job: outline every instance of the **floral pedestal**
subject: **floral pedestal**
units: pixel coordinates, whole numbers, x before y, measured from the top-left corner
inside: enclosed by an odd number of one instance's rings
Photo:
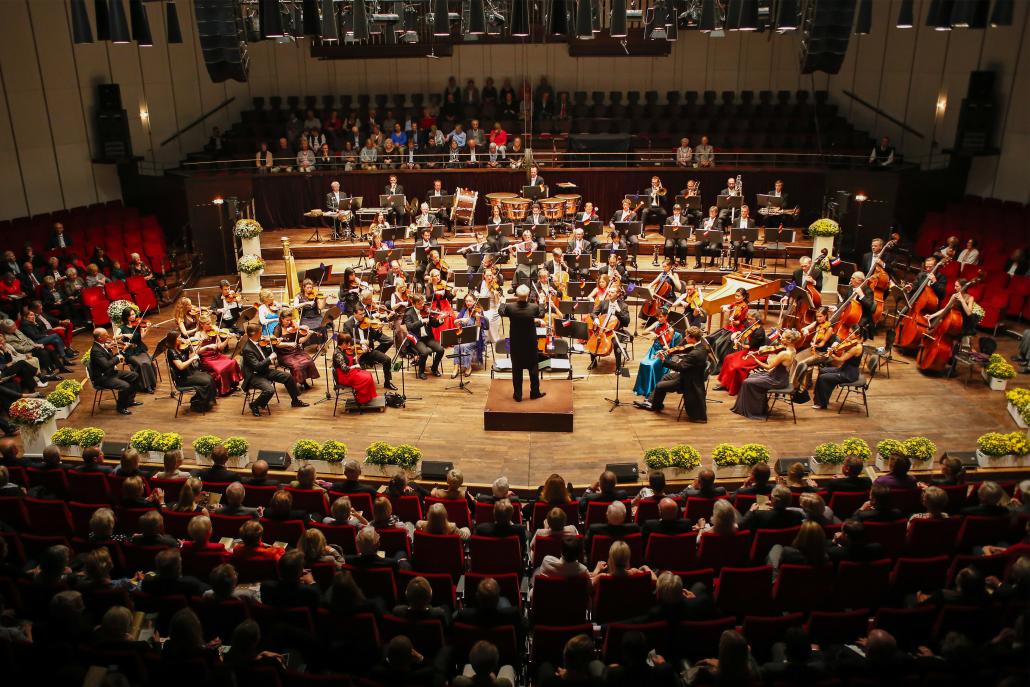
[[[1000,391],[1005,391],[1007,386],[1007,379],[1001,379],[987,375],[984,371],[983,377],[991,390]]]
[[[241,287],[242,293],[249,295],[257,295],[261,289],[261,276],[264,270],[263,270],[250,274],[240,273]]]
[[[73,411],[77,408],[80,403],[80,398],[76,397],[74,401],[68,406],[61,408],[57,408],[57,412],[54,419],[60,420],[64,420],[68,419]]]
[[[396,465],[381,465],[364,463],[362,466],[362,472],[369,475],[373,475],[388,478],[392,477],[399,472],[404,473],[409,478],[415,478],[418,472],[417,469],[406,468]]]
[[[834,242],[835,237],[831,236],[815,236],[813,242],[812,260],[819,258],[823,249],[826,249],[828,257],[832,259]],[[822,292],[821,293],[825,295],[830,294],[836,295],[838,282],[838,277],[828,272],[823,272]]]
[[[60,447],[60,451],[63,456],[81,457],[83,448],[75,444],[70,446]]]
[[[248,467],[250,464],[249,453],[237,456],[230,456],[227,463],[227,467],[240,469]]]
[[[1013,455],[995,456],[990,456],[977,449],[976,454],[977,461],[980,467],[991,468],[999,468],[1016,467],[1024,463],[1023,459]]]
[[[1021,414],[1017,408],[1010,402],[1007,405],[1008,412],[1018,427],[1022,429],[1028,429],[1028,424],[1023,419]]]
[[[27,457],[42,457],[44,449],[50,444],[53,436],[57,429],[56,420],[52,417],[46,422],[39,425],[26,426],[24,425],[20,427],[23,444],[23,455]]]
[[[160,451],[147,451],[147,461],[153,463],[163,463],[164,457],[164,452]]]

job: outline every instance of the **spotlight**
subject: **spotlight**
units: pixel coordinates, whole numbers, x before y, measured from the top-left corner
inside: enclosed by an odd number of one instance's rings
[[[950,25],[954,28],[969,28],[973,22],[976,11],[976,0],[954,0],[950,18]]]
[[[567,0],[552,0],[550,6],[550,33],[553,35],[567,36],[569,32],[569,21]],[[616,0],[616,3],[621,2],[625,3],[625,0]]]
[[[514,0],[512,7],[511,26],[511,31],[510,35],[513,37],[528,37],[530,33],[529,16],[528,0]]]
[[[259,9],[261,28],[261,35],[265,38],[279,38],[285,35],[282,16],[281,14],[278,0],[260,0]]]
[[[1011,26],[1013,22],[1013,16],[1014,6],[1012,0],[995,0],[994,6],[991,15],[989,25],[992,27],[1007,26]],[[98,35],[99,33],[99,25],[98,27]]]
[[[576,11],[576,34],[577,38],[584,40],[593,38],[591,7],[590,0],[578,0]]]
[[[355,41],[367,40],[369,36],[368,14],[365,0],[354,0],[353,9],[353,18],[354,24],[353,33]]]
[[[131,42],[127,21],[122,0],[109,0],[108,4],[111,29],[111,39],[114,44],[127,44]]]
[[[469,35],[481,35],[486,33],[486,21],[484,0],[470,0],[470,5],[468,31]]]
[[[796,0],[780,0],[775,17],[775,28],[781,32],[796,30],[798,27],[798,9]]]
[[[169,44],[180,44],[183,42],[180,24],[178,18],[175,0],[169,0],[166,4],[166,24],[167,40]]]
[[[867,35],[871,33],[872,17],[872,0],[860,0],[856,21],[855,34],[860,35]]]
[[[332,0],[321,0],[320,35],[323,40],[338,40],[339,35],[334,4]]]
[[[739,30],[744,31],[756,31],[758,24],[758,7],[757,0],[740,0],[739,11]]]
[[[433,5],[434,36],[446,37],[450,35],[449,14],[447,4],[447,0],[434,0]]]
[[[132,30],[132,35],[140,47],[152,47],[153,43],[151,31],[145,9],[142,0],[130,0],[129,6],[130,10],[130,18]]]
[[[94,4],[96,20],[96,37],[98,41],[107,41],[111,39],[110,13],[108,4],[108,0],[94,0]]]
[[[868,200],[868,195],[864,192],[860,191],[854,196],[855,202],[863,203]]]
[[[717,14],[716,0],[703,0],[702,5],[702,11],[699,26],[699,30],[706,33],[710,33],[716,29]]]
[[[85,0],[71,0],[71,14],[73,34],[73,42],[77,44],[93,42],[92,32],[87,11],[85,4]]]
[[[222,197],[216,197],[212,200],[212,204],[219,206],[223,205],[225,201]]]
[[[912,28],[914,25],[914,0],[901,0],[901,4],[898,17],[896,24],[896,28]]]

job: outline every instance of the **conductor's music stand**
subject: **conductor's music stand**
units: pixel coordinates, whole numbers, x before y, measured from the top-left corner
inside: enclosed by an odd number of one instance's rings
[[[440,332],[441,337],[440,342],[446,349],[464,344],[475,343],[479,337],[480,329],[479,325],[472,325],[462,328],[447,329]],[[469,394],[473,393],[464,377],[464,369],[461,362],[457,349],[451,357],[454,359],[459,371],[459,384],[447,387],[446,390],[455,389],[460,389]],[[470,359],[473,353],[469,352]]]

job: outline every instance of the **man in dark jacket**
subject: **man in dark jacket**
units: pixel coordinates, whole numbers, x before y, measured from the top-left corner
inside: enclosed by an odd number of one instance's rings
[[[647,401],[635,401],[634,405],[642,409],[659,412],[663,409],[666,395],[671,392],[680,392],[683,396],[684,411],[690,421],[700,423],[707,422],[705,381],[707,377],[708,352],[707,345],[701,344],[702,332],[698,327],[689,327],[686,332],[686,350],[678,355],[670,356],[666,363],[671,369],[656,386]]]
[[[283,384],[291,399],[291,407],[306,407],[310,404],[300,400],[297,383],[288,372],[271,368],[277,356],[274,351],[267,351],[260,346],[261,325],[252,323],[247,325],[246,331],[248,339],[242,350],[244,390],[256,389],[260,392],[255,400],[250,405],[253,416],[261,417],[261,410],[267,407],[268,402],[274,394],[274,382]]]
[[[344,480],[339,482],[335,482],[330,486],[333,491],[349,494],[363,493],[368,494],[374,500],[378,490],[373,486],[359,481],[361,474],[361,468],[359,462],[353,459],[348,459],[344,464]]]
[[[762,507],[756,503],[745,517],[740,528],[746,530],[771,529],[784,529],[800,525],[803,519],[802,513],[797,510],[790,509],[791,499],[791,490],[784,485],[776,485],[771,492],[768,503]]]
[[[744,485],[735,492],[737,494],[760,495],[769,495],[772,491],[774,484],[770,481],[771,471],[767,463],[762,463],[753,467],[747,480]]]
[[[725,487],[715,485],[715,472],[709,468],[704,468],[699,472],[694,484],[684,489],[681,493],[681,497],[685,499],[690,497],[715,498],[725,496],[727,492]]]
[[[318,586],[314,582],[310,572],[304,572],[304,555],[301,551],[294,549],[283,555],[279,560],[279,580],[266,580],[261,583],[261,599],[263,604],[284,608],[308,607],[313,610],[320,605],[321,595]]]
[[[586,489],[579,502],[581,512],[585,513],[587,509],[587,505],[592,501],[605,502],[610,502],[624,500],[628,498],[626,491],[617,488],[617,478],[614,472],[606,469],[599,477],[597,482],[592,486]]]
[[[88,364],[89,377],[93,386],[98,389],[110,389],[117,393],[116,409],[119,414],[126,415],[131,415],[130,407],[141,406],[141,402],[135,401],[137,386],[138,375],[131,371],[115,369],[119,363],[124,362],[122,354],[113,354],[105,346],[109,338],[107,330],[103,328],[95,328],[93,332],[93,343]]]
[[[529,302],[530,288],[524,284],[516,289],[517,302],[510,304],[506,303],[499,306],[499,314],[510,319],[509,334],[509,350],[512,366],[513,398],[521,402],[523,394],[523,373],[527,370],[530,380],[530,399],[542,398],[547,392],[540,392],[536,327],[541,316],[539,305]]]
[[[595,523],[590,525],[587,532],[588,543],[595,535],[604,535],[616,539],[623,539],[626,535],[640,532],[640,527],[633,523],[626,523],[627,511],[625,504],[621,501],[614,501],[606,509],[606,523]]]
[[[254,507],[249,507],[242,505],[246,495],[245,488],[241,482],[237,481],[231,483],[225,490],[224,498],[220,504],[218,511],[218,515],[260,517],[262,509]]]
[[[100,449],[96,447],[88,447],[82,451],[82,464],[74,468],[73,471],[86,473],[95,472],[106,474],[110,473],[113,468],[103,464],[103,455]]]
[[[847,492],[868,492],[872,485],[871,479],[862,475],[864,464],[863,459],[853,456],[846,459],[843,465],[843,476],[831,479],[821,485],[824,490],[831,494],[836,491]]]
[[[526,552],[526,528],[512,523],[514,515],[514,507],[509,499],[500,499],[494,503],[493,511],[494,517],[494,522],[484,522],[477,524],[475,534],[480,536],[500,538],[514,536],[518,537],[522,551]]]
[[[244,484],[250,486],[277,486],[281,483],[274,478],[268,477],[269,466],[267,461],[258,458],[251,466],[251,476],[240,479]]]
[[[870,499],[855,513],[853,517],[863,522],[889,522],[904,519],[904,514],[898,509],[892,506],[890,488],[882,484],[873,484],[870,490]]]
[[[1005,507],[1000,504],[1005,492],[998,483],[993,481],[984,481],[977,490],[979,505],[966,507],[961,510],[961,516],[974,516],[989,517],[1008,516],[1011,512]]]
[[[476,602],[474,606],[468,606],[456,612],[452,618],[453,622],[466,624],[486,628],[493,628],[505,626],[513,626],[521,639],[526,629],[526,623],[519,610],[506,599],[501,596],[500,586],[494,578],[486,578],[480,581],[475,591]]]
[[[347,554],[344,558],[346,564],[354,568],[390,568],[395,572],[399,569],[407,569],[411,567],[401,551],[391,555],[379,556],[380,537],[377,531],[371,526],[367,526],[358,531],[355,540],[357,554]]]
[[[841,530],[834,536],[833,545],[828,548],[827,554],[831,561],[835,563],[842,561],[862,562],[883,559],[883,548],[879,542],[866,542],[866,532],[862,522],[855,519],[849,519],[844,522]]]
[[[182,595],[187,597],[200,596],[209,589],[208,585],[195,577],[182,575],[182,561],[179,550],[173,548],[162,550],[157,554],[155,567],[156,575],[145,577],[141,586],[144,593],[154,596],[165,596]]]
[[[645,521],[642,530],[645,541],[649,535],[654,533],[672,535],[689,533],[693,531],[693,521],[688,518],[680,517],[680,508],[674,499],[666,497],[658,503],[659,518]]]
[[[212,451],[210,457],[213,463],[211,467],[206,468],[195,471],[193,474],[204,482],[236,482],[240,480],[240,476],[236,473],[230,470],[225,467],[229,459],[227,451],[223,445],[219,444]]]

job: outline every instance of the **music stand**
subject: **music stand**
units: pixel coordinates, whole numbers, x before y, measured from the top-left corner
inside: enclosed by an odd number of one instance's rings
[[[545,197],[544,187],[541,185],[524,185],[522,188],[522,197],[535,201]]]
[[[608,412],[612,412],[623,404],[620,399],[620,382],[622,377],[629,378],[630,374],[627,366],[625,364],[616,372],[616,384],[615,397],[611,398],[605,397],[605,400],[612,405]],[[624,363],[628,361],[628,353],[620,340],[620,336],[630,336],[615,330],[613,338],[613,344],[621,350],[622,356]]]
[[[332,265],[325,265],[323,264],[318,267],[305,270],[302,275],[304,280],[308,280],[309,279],[317,285],[321,285],[332,273]]]
[[[570,253],[563,253],[563,261],[571,271],[575,271],[579,273],[588,272],[592,263],[592,256],[588,253],[581,253],[577,255]]]
[[[765,267],[767,254],[771,250],[785,250],[786,244],[794,241],[795,231],[792,229],[779,228],[766,228],[764,237],[762,267]],[[784,262],[786,266],[786,252],[782,255]]]
[[[520,249],[516,249],[517,264],[521,265],[536,266],[543,265],[547,254],[547,252],[542,250],[530,251],[524,251]]]
[[[381,230],[381,238],[384,242],[389,241],[395,241],[404,238],[406,231],[405,227],[399,226],[390,226]]]
[[[374,256],[377,263],[388,261],[400,260],[403,252],[401,248],[394,248],[392,249],[380,249],[375,252]]]
[[[527,230],[531,231],[535,239],[539,242],[543,241],[544,243],[550,236],[550,230],[547,224],[540,225],[536,224],[523,224],[519,226],[520,234],[522,230]]]
[[[473,272],[481,266],[484,254],[482,253],[469,251],[464,254],[469,273]]]
[[[570,298],[586,298],[597,286],[596,281],[588,281],[582,282],[574,280],[570,280],[567,289],[568,294]],[[589,301],[585,301],[584,302],[589,303]]]
[[[584,376],[573,377],[571,354],[584,354],[584,350],[576,350],[574,340],[585,340],[589,338],[589,332],[587,323],[574,319],[566,319],[555,322],[554,329],[555,335],[566,338],[568,344],[569,378],[584,378]],[[574,306],[579,306],[581,303],[575,303]],[[576,307],[574,308],[571,314],[575,313]],[[564,307],[565,302],[561,303]]]
[[[775,196],[767,194],[757,194],[757,205],[760,211],[764,208],[778,208],[782,209],[784,198],[783,196]]]
[[[713,246],[718,246],[720,253],[720,263],[725,236],[723,230],[699,230],[694,237],[700,242],[706,242]],[[707,263],[705,263],[702,269],[707,270]],[[698,251],[702,250],[699,244]]]
[[[626,194],[623,198],[629,199],[634,206],[643,203],[643,207],[640,209],[648,209],[652,206],[650,194]]]
[[[603,263],[607,263],[608,256],[612,254],[619,256],[620,262],[625,263],[629,251],[625,248],[610,248],[598,247],[598,262]]]
[[[734,263],[739,257],[737,254],[739,246],[741,246],[745,243],[751,243],[753,247],[758,237],[758,228],[748,228],[744,229],[738,228],[731,228],[730,236],[731,244],[731,250],[733,254]]]
[[[663,235],[666,240],[672,240],[677,241],[683,239],[689,239],[692,233],[690,225],[671,225],[667,224],[663,226]]]
[[[692,196],[677,196],[675,202],[681,205],[681,208],[686,215],[688,211],[692,210],[700,212],[701,208],[701,197],[697,195]]]
[[[449,207],[453,204],[454,199],[454,195],[445,195],[441,196],[429,196],[429,205],[430,209],[435,210],[445,209]]]
[[[736,220],[737,212],[743,204],[743,197],[740,195],[731,196],[723,195],[718,195],[716,204],[720,212],[726,209],[731,209],[731,223]]]
[[[603,231],[603,223],[599,220],[592,220],[594,221],[584,222],[581,226],[584,231],[584,238],[599,236]]]
[[[402,194],[379,194],[379,206],[383,208],[389,208],[394,212],[396,216],[400,216],[404,214],[406,203],[406,197]]]
[[[477,289],[483,281],[483,274],[472,272],[456,270],[453,274],[455,288]]]
[[[443,347],[449,348],[463,344],[474,343],[477,341],[480,331],[480,327],[476,324],[461,328],[447,329],[440,332],[441,337],[440,342]],[[460,389],[469,394],[473,393],[465,379],[459,355],[456,350],[453,356],[459,372],[459,384],[447,387],[445,390],[456,389]],[[470,351],[469,356],[473,354]]]
[[[635,233],[638,236],[643,236],[643,222],[638,220],[634,221],[614,222],[613,225],[615,231],[619,233],[619,235],[627,238]]]

